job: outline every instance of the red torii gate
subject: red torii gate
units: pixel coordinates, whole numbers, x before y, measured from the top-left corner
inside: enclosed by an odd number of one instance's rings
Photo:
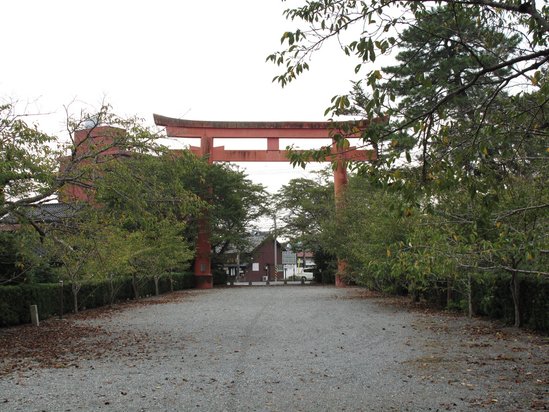
[[[155,125],[165,127],[167,136],[179,138],[199,138],[201,143],[199,147],[190,146],[190,150],[198,156],[207,158],[209,163],[216,161],[249,162],[288,162],[287,150],[280,150],[279,144],[280,138],[293,139],[331,139],[334,132],[334,124],[330,122],[236,122],[200,121],[172,118],[154,114]],[[197,288],[208,289],[213,287],[210,261],[211,247],[208,222],[203,218],[199,223],[199,229],[194,270]],[[340,152],[333,148],[331,157],[326,161],[335,161],[336,165],[334,169],[334,186],[336,201],[336,206],[347,184],[347,162],[351,160],[358,161],[375,160],[376,156],[375,152],[371,150],[359,150],[352,147]],[[213,147],[213,141],[220,138],[267,138],[267,150],[225,150],[224,146]],[[342,277],[345,270],[345,261],[339,259],[336,280],[336,287],[345,287]]]

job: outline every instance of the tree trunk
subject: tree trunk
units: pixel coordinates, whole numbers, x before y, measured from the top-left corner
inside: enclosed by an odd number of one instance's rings
[[[408,288],[408,292],[412,303],[418,303],[420,300],[419,292],[417,290],[415,286],[415,282],[412,281],[409,286]]]
[[[155,289],[155,296],[159,296],[160,295],[159,288],[159,276],[154,276],[153,279],[154,279]]]
[[[173,292],[174,290],[173,277],[170,273],[169,277],[170,285],[170,291]]]
[[[410,299],[412,303],[419,303],[420,301],[420,296],[418,291],[414,289],[408,293],[410,293]]]
[[[114,303],[115,295],[114,290],[113,277],[112,273],[110,274],[109,275],[109,280],[110,298],[110,305],[112,306]]]
[[[510,285],[514,306],[514,327],[520,327],[521,322],[520,315],[519,298],[520,300],[519,287],[519,276],[517,272],[513,272],[512,275],[511,285]]]
[[[137,283],[137,277],[134,273],[132,276],[132,286],[134,294],[134,298],[135,300],[139,299],[139,295]]]
[[[467,289],[468,301],[468,317],[471,318],[472,318],[473,314],[472,295],[472,277],[470,271],[468,274],[468,285]]]
[[[71,285],[71,289],[73,294],[73,309],[75,314],[78,313],[78,294],[80,287],[74,283]]]
[[[451,301],[451,296],[452,284],[451,279],[449,276],[447,279],[447,286],[446,303],[446,307],[448,311],[450,309]]]

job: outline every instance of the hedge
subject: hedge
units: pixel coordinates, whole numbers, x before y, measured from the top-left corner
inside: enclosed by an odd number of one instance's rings
[[[30,315],[29,306],[33,304],[38,305],[39,309],[40,318],[46,318],[58,313],[60,293],[58,284],[36,284],[30,285],[24,284],[16,286],[6,286],[0,287],[0,326],[16,325],[17,324],[30,322]]]
[[[8,326],[30,322],[29,305],[37,305],[40,319],[45,319],[60,313],[60,287],[58,283],[48,284],[25,284],[0,287],[0,326]],[[80,309],[88,309],[107,305],[111,303],[111,284],[109,280],[87,282],[81,286],[78,296]],[[159,287],[160,294],[171,291],[170,277],[173,281],[173,290],[189,289],[194,287],[194,275],[190,273],[171,273],[160,278]],[[115,292],[115,301],[121,301],[133,299],[132,279],[128,277],[112,279]],[[155,287],[153,278],[145,278],[138,282],[139,296],[149,296],[155,294]],[[63,287],[63,305],[65,313],[72,311],[74,302],[70,284],[65,283]]]
[[[451,284],[450,302],[447,302],[447,282],[434,277],[426,282],[428,286],[419,291],[413,289],[403,276],[395,278],[373,279],[366,276],[359,281],[363,286],[389,294],[410,295],[422,300],[432,307],[449,308],[467,312],[468,304],[467,284],[462,280]],[[473,311],[476,315],[484,316],[500,320],[508,324],[514,324],[514,306],[511,293],[511,275],[507,273],[487,273],[473,278],[471,290]],[[520,322],[521,326],[549,334],[549,279],[539,276],[519,276],[519,302],[521,317]]]
[[[212,279],[213,285],[226,285],[228,281],[228,276],[224,269],[215,268],[212,273]]]
[[[511,274],[501,274],[480,283],[475,281],[472,288],[473,294],[473,306],[476,314],[490,317],[496,319],[500,319],[507,323],[512,324],[514,320],[514,307],[510,288],[511,282]],[[531,276],[524,276],[519,278],[519,304],[521,315],[521,325],[525,327],[544,332],[549,332],[549,279]]]
[[[500,320],[508,324],[514,324],[514,306],[511,293],[511,275],[506,273],[499,273],[481,277],[472,281],[472,300],[473,310],[476,315],[484,316]],[[521,316],[520,322],[521,326],[546,333],[549,332],[549,279],[541,277],[523,276],[519,278],[519,304]],[[446,299],[447,295],[446,282],[433,282],[429,288],[421,293],[421,297],[431,306],[443,307],[447,305]],[[467,291],[464,289],[465,285],[453,285],[450,307],[466,311],[467,305]]]

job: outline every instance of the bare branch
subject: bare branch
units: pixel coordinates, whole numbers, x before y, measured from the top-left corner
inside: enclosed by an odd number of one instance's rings
[[[505,266],[500,266],[500,268],[510,272],[513,273],[518,273],[529,274],[538,275],[549,276],[549,272],[538,271],[534,270],[526,270],[516,269],[511,267]]]
[[[496,221],[502,220],[510,216],[523,212],[532,210],[541,209],[549,207],[549,204],[545,204],[530,206],[512,210],[505,213],[497,216]]]

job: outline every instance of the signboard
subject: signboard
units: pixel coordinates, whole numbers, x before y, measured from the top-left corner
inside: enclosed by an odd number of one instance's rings
[[[296,253],[284,251],[282,253],[282,264],[285,265],[294,265],[296,262]]]
[[[259,270],[259,263],[253,263],[252,266],[252,271],[254,272],[258,272]]]

